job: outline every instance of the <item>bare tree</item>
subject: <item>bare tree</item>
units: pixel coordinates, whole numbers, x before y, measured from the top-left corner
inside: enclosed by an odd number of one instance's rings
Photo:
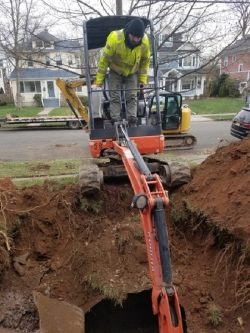
[[[155,34],[163,36],[158,46],[160,49],[168,41],[177,35],[184,37],[186,44],[190,43],[195,46],[191,51],[186,50],[181,57],[186,58],[194,52],[194,48],[201,50],[204,54],[204,61],[201,61],[199,69],[205,67],[210,59],[214,60],[228,44],[232,43],[238,36],[239,32],[234,25],[235,21],[228,19],[232,13],[231,9],[225,4],[220,4],[216,1],[201,1],[197,0],[189,1],[147,0],[132,0],[128,1],[100,0],[93,3],[86,0],[72,0],[69,5],[68,0],[62,0],[58,6],[53,5],[51,0],[41,0],[50,7],[50,10],[54,10],[54,14],[60,19],[67,18],[81,33],[82,27],[82,20],[97,17],[111,15],[116,15],[117,11],[116,5],[123,4],[123,15],[132,15],[143,16],[152,19],[155,29]],[[180,54],[170,54],[167,49],[165,53],[161,52],[160,66],[179,60]]]
[[[234,15],[236,15],[237,19],[237,23],[238,27],[241,32],[241,35],[243,38],[249,33],[250,29],[250,3],[245,1],[246,0],[240,0],[236,3],[233,3],[230,5],[233,10]]]
[[[1,16],[0,31],[0,45],[8,58],[8,59],[12,64],[16,71],[16,81],[17,85],[16,98],[16,105],[17,109],[21,109],[20,82],[20,71],[22,64],[22,60],[25,54],[27,41],[31,34],[34,34],[37,29],[41,26],[42,17],[41,12],[35,12],[35,0],[0,0],[0,12]]]

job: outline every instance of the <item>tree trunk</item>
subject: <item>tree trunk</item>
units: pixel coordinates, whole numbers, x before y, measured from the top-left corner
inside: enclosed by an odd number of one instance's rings
[[[21,107],[22,107],[22,103],[20,91],[20,61],[18,57],[16,59],[16,110],[19,111],[20,111]]]
[[[122,0],[116,0],[116,15],[123,15],[122,2]]]

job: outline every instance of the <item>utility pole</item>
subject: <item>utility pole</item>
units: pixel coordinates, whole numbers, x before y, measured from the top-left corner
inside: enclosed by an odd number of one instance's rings
[[[116,15],[118,16],[119,15],[123,15],[122,4],[122,0],[116,0]]]

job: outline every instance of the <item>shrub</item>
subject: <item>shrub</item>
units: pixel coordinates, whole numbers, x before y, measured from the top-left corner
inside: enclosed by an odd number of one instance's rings
[[[87,107],[88,105],[88,97],[86,96],[78,96],[81,101],[83,105]]]
[[[42,107],[43,105],[42,106],[42,101],[41,94],[35,94],[33,98],[37,106]]]
[[[221,86],[219,90],[219,97],[240,97],[240,93],[238,88],[239,84],[238,81],[229,77],[225,79],[225,80]]]
[[[223,322],[223,314],[221,308],[215,304],[213,304],[213,303],[209,305],[208,310],[208,318],[209,322],[213,327],[217,327],[221,325]]]
[[[231,78],[228,74],[222,73],[218,79],[210,81],[208,85],[207,92],[208,96],[211,97],[240,97],[239,86],[239,82],[235,79]]]

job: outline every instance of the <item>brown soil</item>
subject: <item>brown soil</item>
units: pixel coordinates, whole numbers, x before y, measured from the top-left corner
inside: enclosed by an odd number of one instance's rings
[[[0,182],[0,293],[0,328],[13,329],[17,332],[35,332],[38,328],[38,316],[32,295],[32,291],[38,291],[46,295],[77,305],[85,311],[102,299],[113,299],[117,303],[124,301],[128,294],[150,289],[150,282],[143,233],[137,211],[129,208],[133,194],[129,185],[106,185],[101,193],[94,197],[80,197],[78,186],[68,186],[62,190],[55,184],[48,183],[41,187],[32,187],[18,191],[9,179],[5,179]],[[189,332],[194,333],[207,333],[211,332],[226,333],[250,332],[250,314],[249,231],[250,140],[246,140],[220,149],[195,169],[191,183],[176,191],[171,198],[171,216],[168,220],[174,278],[180,300],[186,310]]]

